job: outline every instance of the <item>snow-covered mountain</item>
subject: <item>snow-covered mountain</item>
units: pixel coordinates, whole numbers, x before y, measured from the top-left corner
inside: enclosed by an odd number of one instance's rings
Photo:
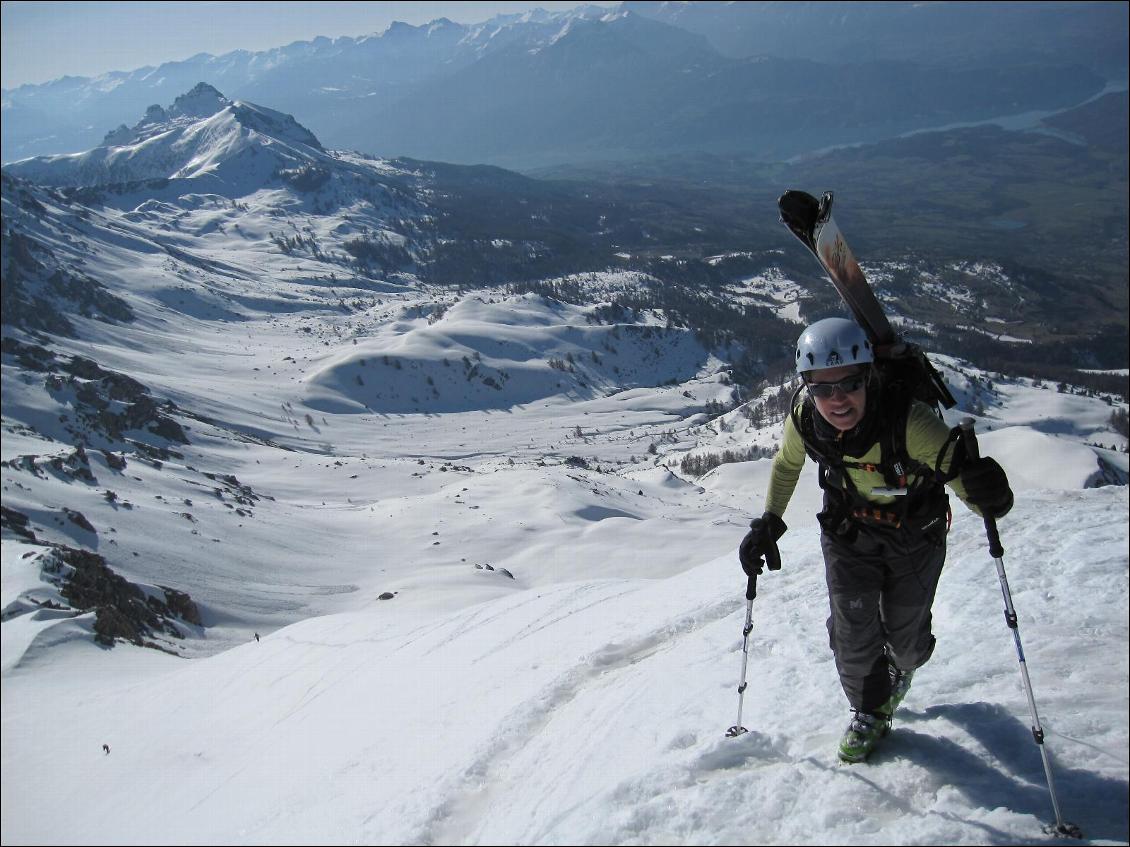
[[[143,119],[130,129],[124,125],[106,135],[103,146],[83,153],[34,158],[7,166],[7,172],[42,185],[65,187],[121,185],[153,180],[197,179],[206,176],[223,183],[261,184],[270,174],[287,168],[300,169],[326,159],[319,141],[291,116],[248,103],[231,101],[206,83],[198,83],[192,90],[176,99],[170,108],[150,107]]]
[[[329,126],[354,122],[358,107],[379,108],[406,95],[414,85],[436,76],[456,73],[486,54],[511,47],[532,49],[554,36],[573,19],[604,15],[604,8],[580,6],[572,11],[500,16],[472,27],[441,18],[419,27],[395,21],[386,31],[356,38],[322,36],[264,51],[237,51],[219,56],[204,54],[151,67],[108,73],[94,80],[70,76],[44,85],[30,85],[3,92],[3,140],[5,161],[46,152],[66,152],[93,147],[99,139],[97,127],[131,122],[151,104],[168,102],[201,80],[242,99],[278,104],[318,125]]]
[[[266,51],[194,56],[186,61],[4,90],[1,138],[4,161],[91,148],[113,126],[131,121],[153,103],[165,103],[201,79],[236,99],[270,104],[297,115],[330,147],[359,150],[369,154],[518,168],[701,152],[754,155],[761,161],[778,161],[835,145],[874,141],[929,127],[1076,105],[1121,78],[1105,59],[1094,68],[1079,57],[1126,53],[1114,4],[1057,4],[1055,14],[1038,14],[1031,26],[1009,26],[1008,15],[957,13],[945,16],[946,39],[925,59],[910,48],[870,49],[871,42],[911,42],[905,35],[929,26],[918,3],[883,3],[863,14],[852,4],[828,16],[822,4],[791,4],[785,17],[775,4],[708,4],[705,21],[653,8],[593,8],[504,16],[470,26],[441,18],[421,27],[395,23],[385,32],[359,38],[315,38]],[[677,26],[685,17],[705,32],[755,33],[750,51],[725,56],[702,34]],[[816,55],[794,48],[797,42],[821,44]],[[955,60],[948,43],[971,46]],[[860,49],[860,32],[869,33],[868,49]],[[762,32],[781,32],[782,38],[762,38]]]
[[[193,89],[178,97],[167,110],[155,105],[148,108],[144,118],[131,129],[123,125],[107,135],[104,144],[118,146],[136,144],[176,126],[189,125],[200,119],[210,118],[234,104],[208,83],[198,83]],[[290,116],[242,103],[243,109],[234,111],[235,116],[249,129],[258,129],[262,133],[280,140],[288,140],[321,150],[321,146],[313,135]]]
[[[185,592],[200,603],[212,590],[184,585],[184,576],[200,567],[195,544],[169,559],[159,532],[140,531],[128,545],[155,543],[146,553],[115,555],[124,537],[116,519],[110,546],[92,509],[126,517],[142,506],[135,473],[122,471],[139,461],[165,480],[178,456],[185,466],[173,475],[188,485],[173,523],[199,536],[202,514],[251,520],[256,507],[276,502],[278,494],[244,481],[224,459],[186,458],[201,443],[258,445],[300,456],[370,455],[384,437],[408,483],[427,475],[425,456],[443,473],[473,451],[524,467],[550,461],[566,489],[590,487],[567,476],[604,462],[642,460],[647,434],[731,398],[722,363],[686,327],[670,327],[661,315],[637,314],[610,321],[598,309],[488,289],[472,296],[422,283],[407,270],[385,268],[371,254],[400,252],[408,268],[421,244],[401,234],[432,215],[427,184],[396,163],[320,152],[310,144],[302,152],[320,159],[316,176],[264,167],[256,184],[240,162],[248,149],[291,151],[284,139],[263,135],[242,149],[225,141],[244,134],[232,129],[240,104],[229,104],[213,115],[142,126],[136,151],[170,138],[196,141],[184,154],[216,164],[146,184],[127,172],[126,183],[81,189],[100,198],[96,207],[4,174],[5,445],[22,492],[49,486],[27,499],[5,495],[6,525],[52,543],[91,546],[134,584]],[[584,452],[585,431],[609,421],[623,443],[613,459]],[[608,271],[577,280],[597,293],[649,284],[638,274]],[[401,425],[443,413],[452,423],[412,435]],[[203,601],[198,618],[208,630],[232,614]],[[547,497],[540,522],[556,536],[557,505]],[[57,482],[78,498],[57,511],[51,491]],[[358,428],[358,442],[326,428],[331,418]],[[220,642],[206,638],[176,648],[212,652]],[[130,636],[156,637],[153,623],[141,619]],[[167,370],[143,363],[155,354],[178,362]],[[511,423],[497,431],[480,423],[497,414]],[[402,524],[389,525],[393,548],[402,546]],[[223,114],[230,135],[206,133]],[[255,608],[274,606],[252,590],[247,601]],[[641,550],[659,549],[640,525]],[[47,512],[58,512],[64,523],[40,523]],[[525,438],[525,459],[514,450],[514,438]],[[586,402],[598,403],[589,416],[575,409]],[[308,559],[298,554],[292,565],[301,573]],[[43,164],[67,172],[67,159]],[[230,393],[214,384],[233,377]],[[582,496],[577,511],[591,513]],[[217,573],[232,564],[221,556]],[[216,598],[224,610],[233,598]]]
[[[940,645],[875,767],[836,766],[831,750],[847,716],[826,644],[815,481],[809,468],[787,516],[783,571],[763,578],[757,602],[742,739],[722,737],[734,719],[744,605],[734,547],[764,502],[768,460],[723,463],[705,475],[684,471],[683,460],[772,448],[780,433],[776,384],[740,406],[730,374],[738,354],[657,309],[613,307],[614,296],[661,284],[654,276],[601,265],[554,281],[571,302],[502,285],[434,285],[416,272],[439,245],[479,252],[546,249],[504,241],[501,222],[479,210],[474,244],[454,245],[434,227],[456,185],[444,167],[326,151],[290,117],[201,88],[113,137],[89,162],[120,161],[79,188],[49,188],[3,172],[2,543],[1,547],[2,841],[120,843],[666,843],[1030,843],[1051,813],[980,520],[956,503],[949,564],[935,611]],[[1124,399],[982,370],[952,356],[938,359],[961,404],[949,417],[975,416],[985,449],[1006,466],[1017,492],[1017,509],[1001,523],[1013,593],[1065,812],[1095,844],[1127,842],[1127,486],[1127,442],[1111,425]],[[782,270],[744,281],[737,296],[778,307],[783,330],[796,332],[801,285]],[[514,175],[474,169],[463,180],[513,181],[511,206],[554,219]],[[37,163],[78,180],[72,158]]]

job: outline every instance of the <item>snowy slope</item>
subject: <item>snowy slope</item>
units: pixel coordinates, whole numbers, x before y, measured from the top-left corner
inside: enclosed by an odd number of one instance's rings
[[[42,669],[36,656],[4,679],[4,840],[13,843],[65,842],[81,832],[88,843],[636,843],[929,844],[1034,843],[1051,814],[1016,661],[979,521],[964,512],[957,517],[935,614],[940,647],[918,676],[895,732],[869,766],[836,765],[831,754],[846,713],[823,632],[824,602],[817,534],[811,518],[800,519],[783,544],[784,570],[762,579],[751,640],[751,685],[743,721],[751,732],[735,740],[722,735],[734,717],[743,610],[740,573],[729,554],[666,579],[613,578],[559,583],[429,618],[392,602],[305,621],[208,659],[191,662],[104,652],[78,641]],[[1061,804],[1093,843],[1126,843],[1127,497],[1122,486],[1064,495],[1028,493],[1003,528],[1033,684],[1055,761]]]

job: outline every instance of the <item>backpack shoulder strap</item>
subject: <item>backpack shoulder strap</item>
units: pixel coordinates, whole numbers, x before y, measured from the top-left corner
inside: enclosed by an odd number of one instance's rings
[[[907,397],[907,402],[895,410],[891,420],[892,425],[884,430],[882,445],[882,468],[889,485],[892,477],[901,477],[904,487],[906,474],[913,472],[919,477],[922,485],[932,484],[941,486],[955,478],[960,474],[965,457],[965,452],[961,427],[952,427],[932,466],[910,457],[906,443],[906,433],[912,408],[916,400]],[[953,455],[949,471],[941,470],[947,454]],[[940,411],[935,408],[935,412],[941,417]]]
[[[835,460],[831,457],[827,451],[821,449],[818,445],[813,415],[815,411],[810,397],[799,398],[806,386],[802,383],[793,393],[790,403],[791,409],[790,413],[794,427],[801,438],[806,452],[812,459],[822,466],[835,464]]]
[[[881,429],[880,440],[881,447],[880,468],[888,485],[900,488],[906,488],[908,474],[919,465],[910,458],[907,448],[906,432],[913,400],[911,396],[898,392],[893,392],[891,396],[884,398],[884,424]]]
[[[814,420],[815,410],[812,400],[807,396],[798,403],[798,399],[805,386],[803,382],[793,394],[791,414],[794,426],[801,438],[806,452],[819,466],[818,480],[821,488],[840,497],[845,496],[845,488],[848,493],[857,493],[853,482],[847,473],[842,455],[836,455],[834,451],[823,447],[821,440],[817,438]]]

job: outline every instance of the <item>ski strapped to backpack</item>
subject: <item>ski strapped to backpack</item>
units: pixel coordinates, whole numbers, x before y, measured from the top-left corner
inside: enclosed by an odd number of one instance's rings
[[[806,192],[789,189],[778,199],[781,220],[798,240],[810,251],[828,275],[857,324],[863,329],[872,345],[877,364],[890,382],[901,382],[910,389],[913,397],[925,402],[937,411],[939,405],[947,410],[957,404],[942,378],[919,347],[902,339],[895,333],[873,291],[832,216],[833,194],[826,191],[819,200]]]
[[[819,199],[803,191],[787,190],[778,200],[781,220],[820,263],[858,324],[871,342],[881,399],[878,412],[885,418],[879,434],[881,457],[878,465],[849,461],[816,435],[811,402],[799,402],[799,388],[791,404],[793,421],[808,453],[820,466],[820,486],[832,495],[832,502],[842,506],[828,517],[838,523],[845,519],[897,528],[905,527],[927,532],[949,513],[940,514],[943,484],[958,476],[964,456],[960,428],[954,427],[933,468],[911,459],[906,448],[906,426],[913,401],[924,402],[941,419],[943,410],[957,405],[943,379],[921,348],[898,337],[832,216],[833,193],[825,192]],[[890,506],[877,504],[857,489],[847,470],[852,469],[882,473],[886,485],[868,493],[897,498]],[[949,470],[942,470],[947,453],[951,458]]]

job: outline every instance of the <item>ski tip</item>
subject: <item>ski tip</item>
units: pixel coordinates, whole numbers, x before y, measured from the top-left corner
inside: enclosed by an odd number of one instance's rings
[[[829,220],[833,201],[833,192],[825,191],[819,199],[805,191],[788,189],[777,199],[781,222],[787,226],[814,250],[815,244],[815,230]]]
[[[778,207],[783,218],[797,219],[814,222],[819,215],[820,201],[812,195],[801,190],[787,189],[778,199]]]
[[[778,203],[791,202],[805,202],[818,203],[817,199],[811,194],[802,190],[794,189],[786,189],[779,198]]]

